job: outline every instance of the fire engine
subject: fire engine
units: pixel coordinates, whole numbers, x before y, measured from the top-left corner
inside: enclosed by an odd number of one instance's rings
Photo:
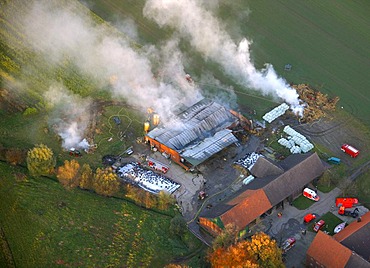
[[[166,165],[150,157],[146,157],[148,158],[146,159],[149,167],[155,170],[159,171],[163,173],[166,173],[169,169],[170,168]]]
[[[354,158],[358,156],[359,154],[359,150],[350,145],[346,144],[344,144],[341,146],[341,150],[349,155]]]
[[[355,205],[358,204],[358,199],[356,198],[336,198],[336,207],[344,206],[342,207],[347,208],[352,208],[354,204]]]

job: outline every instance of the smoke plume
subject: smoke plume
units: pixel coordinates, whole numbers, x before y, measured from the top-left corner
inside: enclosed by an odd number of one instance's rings
[[[206,59],[210,59],[220,64],[223,68],[225,72],[234,77],[237,83],[247,87],[259,90],[263,94],[281,98],[288,103],[295,109],[300,107],[299,97],[296,91],[290,87],[284,79],[278,76],[271,65],[266,65],[265,69],[260,71],[255,68],[250,57],[250,42],[245,38],[237,45],[230,36],[224,29],[223,25],[209,12],[194,0],[148,0],[144,8],[144,15],[152,19],[161,27],[167,26],[175,28],[183,37],[189,39],[192,46],[196,48]]]
[[[34,1],[26,14],[12,14],[17,25],[21,25],[21,32],[27,39],[28,47],[42,57],[52,67],[58,67],[66,61],[72,63],[82,75],[85,75],[100,88],[109,89],[113,96],[124,100],[145,112],[151,106],[160,116],[162,122],[172,116],[173,110],[177,103],[193,103],[201,98],[200,89],[186,83],[184,68],[182,62],[183,58],[181,52],[175,47],[176,41],[170,41],[165,45],[165,49],[152,49],[166,66],[161,71],[165,74],[166,78],[158,80],[153,72],[154,67],[149,59],[150,51],[134,48],[130,41],[115,29],[106,24],[99,24],[92,19],[88,9],[79,4],[74,3],[61,5],[58,1]],[[81,141],[83,129],[86,127],[82,121],[77,118],[83,117],[83,111],[88,112],[88,104],[70,106],[68,101],[52,102],[58,105],[58,111],[64,111],[62,118],[58,112],[54,113],[58,131],[63,140],[63,147],[75,146]],[[59,87],[52,86],[45,96],[50,102],[56,96],[63,100],[70,98],[79,103],[83,102]],[[124,22],[125,31],[133,33],[135,38],[136,29],[132,22]],[[76,118],[71,118],[66,112],[70,109],[77,109]]]
[[[190,88],[175,87],[169,83],[162,82],[155,79],[152,70],[152,65],[144,51],[132,48],[128,40],[122,37],[118,32],[104,24],[100,25],[94,22],[89,15],[88,11],[84,12],[72,6],[62,6],[52,1],[36,1],[27,15],[23,17],[24,32],[33,49],[42,55],[48,61],[56,65],[67,59],[71,61],[77,66],[79,71],[92,77],[102,87],[110,87],[113,95],[124,99],[131,104],[140,107],[145,112],[148,106],[155,107],[157,113],[164,117],[169,114],[169,107],[173,107],[175,102],[183,102],[184,98],[199,95],[199,89],[192,87],[193,94],[186,93]],[[177,68],[175,76],[179,77],[185,73],[181,68]],[[173,58],[176,63],[167,62],[174,65],[179,63],[180,57]],[[174,50],[168,51],[167,55],[171,54]],[[126,27],[130,26],[129,22]]]
[[[90,119],[90,110],[91,100],[88,98],[83,98],[70,92],[62,85],[56,83],[49,88],[49,90],[44,93],[44,96],[49,105],[52,110],[52,114],[50,122],[56,132],[63,140],[62,144],[63,148],[68,149],[73,148],[71,147],[86,149],[89,147],[87,140],[83,138]]]

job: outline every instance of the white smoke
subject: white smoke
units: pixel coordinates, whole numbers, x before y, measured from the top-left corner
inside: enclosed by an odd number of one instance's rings
[[[221,24],[211,13],[206,10],[195,0],[147,0],[143,11],[145,16],[154,20],[160,27],[169,26],[175,28],[183,36],[190,39],[190,43],[207,59],[208,58],[220,64],[227,73],[235,78],[236,82],[246,87],[250,87],[258,90],[265,95],[271,95],[282,98],[285,101],[290,104],[293,109],[301,111],[299,97],[296,91],[288,85],[284,79],[278,76],[271,65],[267,65],[265,70],[260,71],[255,68],[251,60],[249,49],[250,43],[247,39],[243,39],[238,45],[234,42]]]
[[[51,124],[56,132],[62,139],[62,148],[69,149],[73,147],[84,149],[90,148],[87,140],[83,138],[90,119],[90,112],[91,100],[88,98],[82,98],[70,92],[62,85],[56,83],[49,88],[49,90],[44,93],[44,96],[52,110]]]
[[[184,88],[173,85],[166,81],[156,81],[152,71],[153,67],[144,51],[132,47],[128,40],[124,38],[116,31],[106,25],[101,25],[93,22],[87,11],[85,12],[74,6],[61,5],[56,1],[35,1],[29,13],[19,18],[23,23],[24,31],[31,48],[42,55],[47,61],[56,66],[66,60],[71,61],[81,73],[90,76],[100,87],[110,88],[113,95],[124,99],[132,105],[139,107],[142,111],[146,111],[148,107],[153,107],[160,116],[162,121],[172,114],[172,110],[176,103],[186,102],[190,98],[197,98],[200,94],[199,88],[192,88],[190,93],[188,87]],[[173,77],[184,75],[184,71],[180,68],[172,71],[176,72]],[[179,56],[172,59],[182,67]]]

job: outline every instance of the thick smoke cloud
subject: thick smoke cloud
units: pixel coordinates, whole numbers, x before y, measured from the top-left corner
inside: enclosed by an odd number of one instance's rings
[[[53,112],[53,116],[51,118],[50,123],[56,132],[63,140],[62,144],[63,148],[68,149],[74,147],[85,149],[88,149],[89,145],[84,138],[86,129],[90,120],[90,114],[91,100],[88,98],[83,98],[70,92],[62,85],[57,83],[48,88],[50,89],[43,94]]]
[[[175,28],[184,38],[188,38],[193,46],[205,57],[213,60],[221,65],[225,72],[232,76],[238,83],[244,86],[259,90],[265,95],[270,95],[281,98],[292,106],[292,108],[300,108],[298,95],[294,89],[290,88],[286,81],[282,78],[278,76],[271,65],[266,65],[265,69],[260,71],[255,68],[251,60],[249,48],[250,43],[247,39],[243,39],[238,45],[234,42],[221,24],[211,13],[206,10],[194,0],[148,0],[144,8],[144,15],[149,18],[155,20],[160,27],[169,26]]]
[[[62,6],[56,1],[35,1],[30,10],[25,16],[14,18],[23,25],[23,33],[27,38],[29,47],[44,57],[51,66],[57,66],[66,60],[73,63],[82,75],[86,74],[100,87],[109,88],[114,96],[122,98],[130,104],[140,108],[144,112],[151,106],[161,117],[162,122],[166,120],[171,116],[173,107],[178,103],[189,103],[197,101],[201,95],[199,88],[185,84],[183,88],[178,82],[175,86],[168,81],[156,79],[152,71],[153,67],[148,57],[148,52],[132,48],[130,43],[116,30],[104,24],[97,24],[91,18],[88,10],[83,10],[75,5]],[[168,70],[172,67],[171,74],[175,80],[185,80],[185,74],[183,67],[181,53],[169,44],[170,49],[161,51]],[[69,121],[70,125],[63,123],[59,128],[59,132],[63,138],[66,146],[72,145],[81,138],[75,122]],[[125,27],[130,27],[130,23],[126,23]],[[55,112],[56,120],[60,119]],[[132,29],[133,34],[137,31]]]

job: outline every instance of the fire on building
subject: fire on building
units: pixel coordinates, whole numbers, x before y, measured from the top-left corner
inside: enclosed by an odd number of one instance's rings
[[[153,150],[157,150],[187,170],[202,163],[213,155],[232,144],[238,141],[232,132],[232,128],[238,124],[239,118],[237,117],[223,106],[209,99],[204,99],[178,114],[176,121],[171,124],[166,126],[160,125],[148,132],[145,137],[145,142],[149,143]]]

